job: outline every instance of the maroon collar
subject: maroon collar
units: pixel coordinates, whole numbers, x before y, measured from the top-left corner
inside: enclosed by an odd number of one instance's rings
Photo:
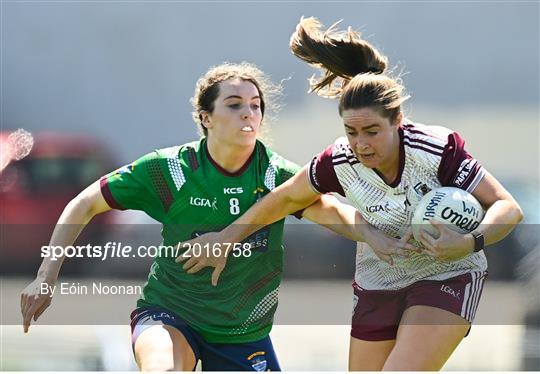
[[[213,159],[208,150],[207,143],[205,140],[204,145],[204,149],[207,156],[210,162],[217,170],[217,171],[226,176],[231,177],[237,177],[241,175],[249,166],[255,154],[256,149],[257,145],[255,147],[253,151],[248,159],[243,165],[241,168],[236,171],[231,173],[223,168]]]

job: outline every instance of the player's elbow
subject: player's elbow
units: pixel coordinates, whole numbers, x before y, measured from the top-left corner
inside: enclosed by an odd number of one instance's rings
[[[524,219],[524,215],[523,211],[520,206],[512,197],[508,197],[499,201],[504,204],[506,211],[506,220],[509,224],[516,225],[520,223]]]
[[[80,223],[92,218],[91,217],[92,213],[91,204],[85,199],[77,196],[68,203],[64,210],[63,215],[67,216],[69,222]]]
[[[98,210],[94,203],[93,199],[90,198],[81,193],[69,202],[65,208],[63,213],[66,217],[67,223],[75,223],[79,224],[82,223],[87,224],[98,212]]]
[[[513,216],[514,214],[516,224],[520,223],[524,218],[524,214],[523,211],[520,206],[516,201],[513,201],[512,204]]]

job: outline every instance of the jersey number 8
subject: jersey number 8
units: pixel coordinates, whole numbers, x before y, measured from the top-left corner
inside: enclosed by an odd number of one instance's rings
[[[240,213],[239,200],[238,198],[232,198],[229,200],[230,206],[230,213],[233,215],[237,215]]]

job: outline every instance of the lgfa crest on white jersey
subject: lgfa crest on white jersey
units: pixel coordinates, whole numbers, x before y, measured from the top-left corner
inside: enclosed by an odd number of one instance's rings
[[[375,171],[362,165],[352,151],[345,137],[337,139],[335,143],[312,161],[309,172],[312,185],[320,192],[337,192],[344,195],[361,213],[368,222],[392,237],[402,237],[408,229],[415,207],[426,192],[443,185],[458,187],[472,192],[486,172],[463,148],[463,141],[459,135],[444,127],[430,126],[405,122],[400,129],[400,172],[397,179],[390,185],[386,184]],[[358,243],[355,281],[361,287],[367,289],[400,289],[420,280],[442,280],[473,271],[483,271],[488,267],[483,253],[475,253],[461,260],[452,262],[443,262],[424,254],[412,254],[409,258],[395,257],[393,267],[380,260],[366,243]]]

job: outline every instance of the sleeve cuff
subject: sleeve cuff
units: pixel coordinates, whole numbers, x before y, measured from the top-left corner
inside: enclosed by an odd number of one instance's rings
[[[104,176],[100,179],[100,187],[101,193],[107,203],[111,208],[121,210],[127,210],[119,204],[117,203],[112,194],[108,185],[107,178],[108,177]]]
[[[322,194],[329,192],[327,191],[321,191],[317,186],[317,184],[314,176],[315,170],[314,164],[315,160],[315,158],[313,158],[309,166],[306,170],[306,172],[308,175],[309,184],[312,189],[315,193]]]

